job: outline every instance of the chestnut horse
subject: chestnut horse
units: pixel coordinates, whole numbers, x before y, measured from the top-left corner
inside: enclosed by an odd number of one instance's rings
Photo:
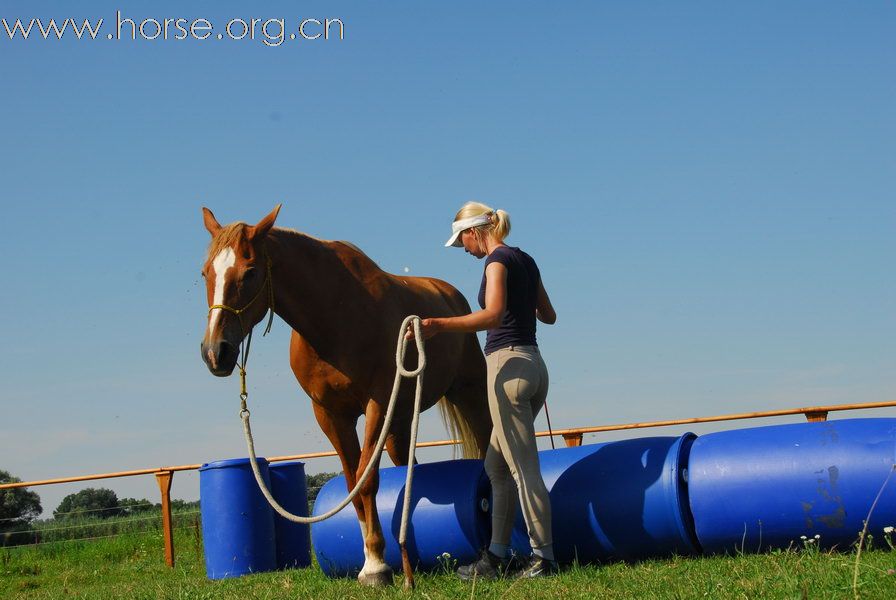
[[[290,365],[301,387],[310,398],[316,420],[340,457],[349,491],[369,462],[381,459],[372,453],[381,432],[395,374],[395,345],[401,323],[410,313],[430,317],[468,314],[471,309],[462,295],[450,284],[433,278],[397,276],[385,272],[355,246],[345,242],[320,240],[298,232],[273,227],[280,205],[253,226],[238,222],[222,227],[209,209],[203,208],[204,222],[212,237],[203,271],[210,310],[200,354],[213,375],[229,376],[237,364],[240,346],[249,331],[272,308],[291,328]],[[465,456],[483,458],[492,426],[487,404],[485,360],[475,333],[448,333],[426,341],[427,367],[423,383],[422,410],[438,403],[452,436],[462,438]],[[375,502],[379,481],[376,468],[354,501],[365,545],[365,564],[357,578],[362,584],[377,585],[392,583],[392,571],[383,558],[385,544]],[[403,382],[385,448],[395,465],[406,465],[414,397],[413,381]],[[360,445],[355,427],[360,416],[365,415],[364,440]],[[417,350],[411,346],[406,357],[409,365],[417,364]]]

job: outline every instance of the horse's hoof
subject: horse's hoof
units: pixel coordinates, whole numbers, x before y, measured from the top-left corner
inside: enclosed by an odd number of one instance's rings
[[[393,573],[391,569],[372,573],[360,573],[358,576],[358,580],[360,584],[371,587],[386,587],[393,584]]]

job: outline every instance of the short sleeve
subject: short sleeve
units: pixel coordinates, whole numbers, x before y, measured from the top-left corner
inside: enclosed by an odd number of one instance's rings
[[[512,253],[510,249],[506,247],[499,247],[486,257],[485,267],[494,262],[502,263],[506,268],[511,269]]]

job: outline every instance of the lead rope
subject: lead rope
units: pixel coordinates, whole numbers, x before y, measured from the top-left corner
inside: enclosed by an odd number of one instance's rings
[[[370,460],[355,486],[339,504],[324,514],[310,517],[304,517],[290,513],[275,500],[263,480],[257,461],[250,424],[250,412],[247,407],[246,374],[245,368],[251,336],[251,330],[247,338],[240,367],[241,390],[240,394],[241,406],[239,413],[242,422],[252,470],[260,490],[273,509],[282,517],[295,523],[310,524],[326,520],[340,511],[351,502],[368,479],[382,452],[391,424],[402,377],[416,378],[414,410],[411,426],[411,434],[404,500],[399,538],[406,589],[414,588],[414,578],[406,548],[407,527],[409,519],[414,461],[422,393],[422,378],[426,365],[423,339],[420,328],[421,318],[415,315],[409,315],[403,322],[400,328],[396,351],[396,373],[390,398],[381,432]],[[403,367],[408,341],[405,335],[409,325],[413,326],[414,336],[419,357],[416,369],[408,371]]]
[[[552,449],[556,449],[555,447],[553,434],[550,417],[548,410],[548,405],[546,399],[544,405],[547,422],[549,434],[549,437]]]

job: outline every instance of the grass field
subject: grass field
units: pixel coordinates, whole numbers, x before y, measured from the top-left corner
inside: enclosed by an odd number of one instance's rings
[[[268,573],[221,581],[209,581],[205,576],[200,535],[195,527],[185,526],[176,531],[177,564],[173,570],[164,565],[161,536],[158,532],[128,533],[113,538],[81,542],[64,542],[0,550],[0,598],[49,599],[70,598],[99,599],[255,599],[308,598],[323,600],[331,598],[371,599],[412,597],[422,599],[467,598],[565,599],[572,598],[814,598],[853,598],[853,572],[856,553],[825,553],[813,549],[782,551],[770,554],[703,558],[673,558],[630,565],[619,563],[597,566],[573,567],[550,579],[520,582],[510,581],[463,583],[450,573],[417,575],[417,589],[410,594],[401,588],[402,578],[398,575],[391,590],[362,589],[354,580],[328,580],[318,568]],[[896,553],[885,547],[862,552],[857,589],[860,599],[896,599]]]

